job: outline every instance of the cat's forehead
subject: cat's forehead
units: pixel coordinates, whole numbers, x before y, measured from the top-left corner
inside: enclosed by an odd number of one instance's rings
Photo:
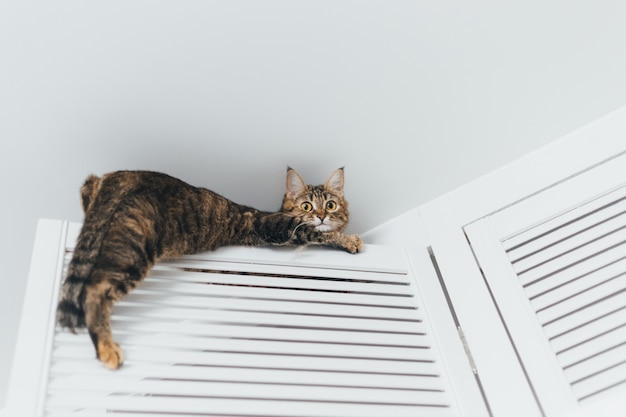
[[[303,195],[302,197],[312,200],[326,200],[332,198],[337,198],[337,196],[332,193],[322,185],[315,186],[309,186],[307,191]]]

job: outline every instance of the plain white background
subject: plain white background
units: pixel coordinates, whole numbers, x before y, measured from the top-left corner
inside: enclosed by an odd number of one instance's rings
[[[286,165],[294,166],[310,183],[321,183],[337,167],[346,166],[346,192],[352,208],[351,232],[362,232],[461,185],[615,109],[626,104],[626,5],[622,0],[428,1],[134,1],[6,1],[0,2],[0,167],[2,190],[0,248],[3,270],[0,298],[0,408],[4,401],[37,218],[45,217],[82,221],[77,191],[86,175],[120,169],[151,169],[169,173],[194,184],[208,187],[234,200],[263,209],[277,209],[283,192]]]

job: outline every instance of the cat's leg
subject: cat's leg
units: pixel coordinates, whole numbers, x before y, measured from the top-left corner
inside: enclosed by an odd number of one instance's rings
[[[255,225],[255,232],[260,239],[259,243],[277,246],[292,245],[313,245],[328,246],[338,248],[354,254],[362,251],[363,247],[362,241],[358,235],[345,235],[341,232],[333,231],[323,232],[316,230],[314,226],[306,224],[301,218],[288,215],[281,213],[272,213],[261,218]]]
[[[363,243],[360,237],[356,234],[349,235],[345,235],[339,232],[340,238],[340,247],[350,253],[355,254],[363,251]]]
[[[348,235],[338,232],[331,231],[329,232],[324,232],[315,239],[311,239],[316,243],[321,245],[335,247],[343,250],[352,254],[355,254],[363,251],[363,242],[357,234]]]
[[[354,254],[362,252],[363,248],[363,244],[359,236],[355,234],[350,235],[346,235],[340,232],[334,231],[321,232],[316,230],[313,226],[305,225],[295,231],[294,235],[295,235],[294,243],[299,245],[304,244],[316,245],[334,247],[345,251]]]
[[[112,280],[104,279],[95,284],[91,284],[86,287],[85,308],[85,315],[88,331],[95,348],[97,357],[106,367],[113,370],[119,368],[122,364],[124,359],[122,351],[120,347],[113,339],[110,322],[110,318],[112,306],[114,299],[110,296],[115,293],[115,289],[111,284]]]

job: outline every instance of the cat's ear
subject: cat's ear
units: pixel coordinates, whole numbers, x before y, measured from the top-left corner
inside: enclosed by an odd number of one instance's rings
[[[342,197],[344,192],[344,169],[343,167],[334,171],[330,176],[326,182],[324,186],[326,189]]]
[[[302,178],[295,170],[290,167],[287,168],[286,189],[286,196],[291,199],[292,199],[306,190],[307,186]]]

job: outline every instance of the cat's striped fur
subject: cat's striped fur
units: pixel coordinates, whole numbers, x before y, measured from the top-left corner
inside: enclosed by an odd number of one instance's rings
[[[357,253],[363,248],[359,236],[342,234],[348,220],[348,207],[343,195],[343,169],[337,169],[323,186],[307,186],[298,173],[289,167],[287,174],[287,188],[281,210],[277,212],[266,212],[235,203],[207,189],[192,186],[180,180],[161,173],[141,171],[118,171],[100,177],[90,176],[81,188],[81,201],[85,215],[84,221],[61,293],[57,314],[60,325],[71,330],[87,327],[99,360],[108,368],[115,369],[123,363],[123,354],[118,344],[114,342],[111,332],[110,317],[112,305],[135,287],[159,259],[215,249],[222,246],[233,245],[255,246],[322,245],[336,247],[351,253]]]

